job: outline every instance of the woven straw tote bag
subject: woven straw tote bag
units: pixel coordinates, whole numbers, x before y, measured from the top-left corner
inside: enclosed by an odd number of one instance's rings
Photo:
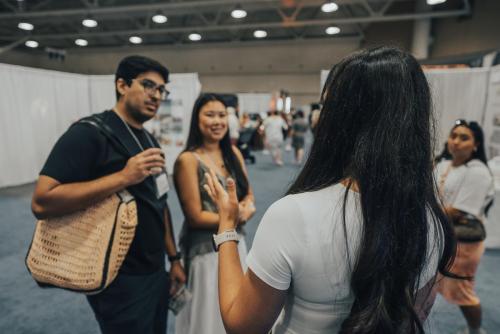
[[[116,277],[132,242],[138,222],[136,201],[128,191],[123,190],[83,210],[60,217],[37,221],[33,238],[26,257],[26,266],[37,283],[43,287],[57,287],[87,294],[96,294],[105,289]],[[82,119],[78,123],[87,125],[96,129],[107,138],[112,146],[125,157],[130,158],[130,153],[114,132],[103,120],[100,115],[96,114]]]
[[[37,221],[33,239],[26,260],[26,264],[31,274],[40,286],[52,286],[89,294],[95,294],[105,289],[115,278],[133,240],[137,223],[137,208],[135,199],[126,191],[121,191],[83,210],[61,217]]]

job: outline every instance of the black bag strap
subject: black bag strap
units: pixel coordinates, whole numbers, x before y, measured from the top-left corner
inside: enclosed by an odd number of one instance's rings
[[[133,155],[123,143],[115,133],[113,129],[104,122],[98,114],[95,114],[88,117],[83,118],[76,123],[84,124],[88,124],[94,127],[104,136],[110,141],[115,149],[121,154],[127,157],[132,157]]]

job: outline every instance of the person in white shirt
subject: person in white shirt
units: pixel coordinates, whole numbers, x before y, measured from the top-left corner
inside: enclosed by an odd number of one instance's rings
[[[219,227],[214,242],[219,252],[219,300],[222,316],[227,333],[267,333],[274,326],[273,333],[348,334],[369,334],[424,333],[424,322],[434,302],[437,272],[448,274],[448,267],[455,250],[453,233],[438,200],[431,164],[431,108],[429,87],[420,66],[413,56],[396,48],[381,47],[358,52],[344,59],[332,69],[332,80],[326,87],[324,106],[310,154],[303,169],[284,198],[273,204],[262,218],[247,260],[248,268],[245,274],[241,267],[237,249],[238,236],[233,231],[239,215],[234,180],[228,180],[227,193],[213,174],[207,177],[205,188],[219,208]],[[275,324],[282,309],[284,314]]]
[[[441,156],[448,159],[442,161],[435,166],[435,173],[446,212],[452,221],[457,221],[470,214],[484,223],[486,210],[492,203],[495,193],[492,174],[488,168],[484,146],[484,137],[482,129],[477,122],[468,122],[464,120],[457,120],[449,135],[446,147]],[[485,248],[483,240],[472,241],[461,240],[458,234],[458,251],[452,267],[451,272],[467,279],[456,279],[449,277],[440,280],[439,291],[448,302],[459,306],[469,326],[458,333],[479,334],[486,332],[481,328],[482,314],[480,301],[474,290],[474,277]]]
[[[240,134],[240,122],[237,115],[236,114],[236,109],[230,106],[226,108],[228,115],[228,128],[231,141],[231,144],[235,146],[237,145]]]
[[[283,166],[281,147],[284,141],[283,130],[287,130],[288,126],[281,116],[279,115],[277,111],[271,111],[270,116],[265,119],[263,123],[265,133],[265,137],[266,143],[271,153],[274,163],[279,166]]]

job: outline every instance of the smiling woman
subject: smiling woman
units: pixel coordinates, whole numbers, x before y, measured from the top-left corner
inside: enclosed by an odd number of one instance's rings
[[[218,258],[212,244],[212,236],[217,232],[219,217],[216,207],[203,186],[206,182],[206,173],[212,171],[225,184],[224,180],[230,176],[236,180],[240,212],[237,229],[240,233],[244,233],[243,225],[251,218],[255,211],[253,193],[249,185],[242,156],[238,149],[231,145],[228,130],[228,115],[225,104],[220,96],[213,94],[204,94],[198,98],[194,105],[189,136],[185,151],[177,159],[174,170],[175,185],[185,218],[180,242],[188,275],[188,288],[193,294],[192,301],[178,314],[176,322],[176,333],[188,334],[205,333],[225,333],[218,305],[217,292],[217,276]],[[243,238],[238,244],[238,252],[243,260],[247,251]]]
[[[471,216],[480,222],[476,229],[486,220],[486,215],[494,197],[494,191],[493,178],[486,161],[483,131],[477,122],[469,122],[461,119],[456,121],[450,132],[445,149],[441,155],[445,160],[438,163],[435,169],[435,173],[446,214],[456,224],[463,224],[469,221]],[[474,277],[484,250],[484,242],[479,238],[475,240],[464,240],[462,235],[457,232],[458,246],[458,252],[451,271],[455,274],[473,279],[465,280],[459,280],[451,278],[445,278],[440,281],[439,290],[446,300],[451,303],[459,306],[468,324],[468,328],[465,332],[472,334],[481,332],[482,314],[480,301],[474,289]]]

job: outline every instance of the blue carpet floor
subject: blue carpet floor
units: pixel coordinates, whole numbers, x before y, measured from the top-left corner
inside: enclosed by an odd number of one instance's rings
[[[29,333],[60,334],[72,333],[77,334],[98,333],[98,327],[84,297],[77,294],[55,289],[40,289],[31,278],[24,265],[24,258],[34,229],[34,218],[30,211],[30,203],[33,184],[0,190],[0,333],[7,334]],[[291,164],[291,153],[285,156],[287,164],[280,168],[273,166],[269,156],[257,154],[257,164],[248,167],[250,178],[256,197],[257,214],[247,225],[247,244],[251,245],[259,221],[268,206],[282,196],[299,169]],[[477,289],[482,301],[484,313],[484,328],[491,334],[500,334],[500,251],[487,251],[482,260],[477,278]],[[429,333],[452,334],[464,326],[465,322],[457,307],[448,304],[439,297],[428,321]],[[174,222],[174,230],[179,233],[182,222],[182,215],[176,196],[172,189],[169,200]],[[174,333],[173,315],[169,314],[168,334]]]

